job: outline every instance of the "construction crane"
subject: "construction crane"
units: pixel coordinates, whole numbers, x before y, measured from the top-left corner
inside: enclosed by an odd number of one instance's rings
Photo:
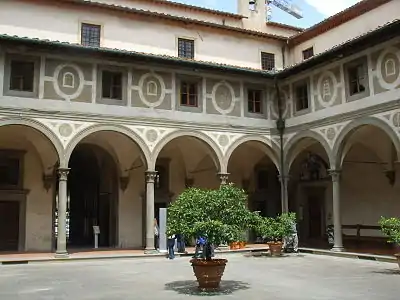
[[[296,18],[299,19],[303,18],[303,14],[301,9],[297,6],[293,4],[291,0],[265,0],[265,2],[267,11],[267,18],[268,22],[271,19],[272,15],[271,7],[269,6],[273,5],[275,6]],[[264,0],[260,0],[263,1],[264,1]]]

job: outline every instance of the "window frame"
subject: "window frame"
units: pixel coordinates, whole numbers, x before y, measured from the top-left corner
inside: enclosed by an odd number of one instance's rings
[[[93,22],[87,21],[81,21],[80,24],[79,33],[80,45],[84,46],[85,47],[89,47],[98,48],[102,46],[103,34],[103,26],[104,25]],[[98,45],[85,45],[83,42],[83,29],[85,25],[96,27],[100,28],[99,29],[99,38]]]
[[[293,84],[293,95],[295,107],[295,113],[298,114],[303,114],[301,113],[309,112],[311,108],[310,84],[308,80],[303,80]],[[303,98],[299,99],[298,94],[298,89],[301,89],[299,88],[303,88],[303,92],[305,90],[307,94],[305,98]],[[305,103],[307,103],[307,107],[303,107]],[[303,104],[300,107],[299,103]],[[307,102],[303,101],[307,99]]]
[[[343,67],[344,71],[346,102],[358,100],[370,96],[369,77],[368,61],[366,56],[361,57],[353,60],[347,63],[345,63]],[[366,90],[356,93],[351,93],[351,84],[350,71],[358,66],[362,66],[364,72],[363,84]]]
[[[275,53],[274,53],[262,51],[261,50],[260,55],[261,69],[267,71],[272,71],[276,70],[276,57]],[[268,68],[268,63],[271,63],[273,60],[273,66],[272,68]],[[268,62],[268,55],[270,59],[272,57],[273,59]],[[265,65],[264,63],[265,61]]]
[[[196,55],[196,42],[194,38],[184,37],[177,37],[176,41],[177,47],[177,56],[180,58],[186,59],[190,59],[194,60]],[[192,47],[191,54],[190,52],[190,57],[188,56],[181,56],[180,44],[182,42],[190,42]],[[187,51],[186,47],[186,43],[185,45],[185,49],[183,50]]]
[[[192,80],[180,80],[179,83],[179,106],[184,107],[188,107],[195,108],[199,107],[199,83]],[[193,105],[190,104],[190,95],[191,95],[188,91],[188,87],[189,85],[193,85],[195,88],[195,104]],[[182,88],[185,83],[187,87],[186,92],[186,104],[182,101],[183,99],[182,98],[184,94],[182,90]],[[190,92],[190,87],[189,90]]]
[[[263,102],[264,96],[263,90],[255,88],[248,88],[247,91],[247,111],[249,114],[262,115],[264,114],[264,106]],[[256,103],[260,103],[259,104],[260,111],[255,111],[254,108],[256,107]],[[258,92],[259,94],[259,99],[258,101],[254,98],[255,94],[255,92]],[[251,112],[250,108],[250,103],[252,103],[253,109]],[[250,99],[250,94],[252,94],[252,99]]]
[[[27,55],[23,55],[16,53],[6,53],[5,56],[4,72],[3,87],[3,94],[6,96],[24,97],[31,98],[38,98],[39,92],[39,81],[40,75],[39,73],[40,57],[31,56]],[[11,62],[13,61],[30,62],[34,64],[33,75],[33,91],[20,91],[11,89]]]
[[[127,68],[109,65],[99,65],[97,69],[96,97],[96,103],[109,105],[126,106],[127,102],[128,93],[132,92],[128,88],[128,70]],[[122,98],[121,100],[117,99],[103,97],[103,72],[105,71],[117,73],[121,73],[122,75],[121,82]]]
[[[100,72],[102,72],[101,85],[101,98],[104,99],[118,101],[122,101],[123,99],[123,90],[124,86],[123,83],[123,79],[124,75],[123,72],[105,69]],[[104,96],[104,79],[105,81],[104,74],[108,72],[110,76],[111,74],[110,80],[112,81],[116,78],[114,78],[115,74],[120,76],[120,84],[118,85],[112,82],[109,84],[109,89],[110,97],[108,97]],[[119,88],[120,90],[120,97],[118,98],[113,97],[113,88]]]
[[[303,50],[302,49],[302,53],[303,61],[311,58],[315,55],[314,51],[314,47],[312,46],[307,48]],[[311,55],[307,57],[305,57],[306,55],[304,54],[310,54],[311,51]]]

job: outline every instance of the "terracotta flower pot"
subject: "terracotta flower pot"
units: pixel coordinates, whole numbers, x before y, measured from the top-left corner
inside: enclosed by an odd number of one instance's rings
[[[395,254],[395,256],[397,259],[397,261],[400,269],[400,253],[396,253],[398,254]]]
[[[269,242],[268,245],[272,256],[280,256],[282,253],[282,249],[283,243],[281,242]]]
[[[246,245],[247,244],[243,241],[239,242],[239,247],[240,249],[244,249]]]
[[[213,259],[208,261],[201,259],[193,259],[189,262],[191,262],[195,276],[196,276],[199,286],[199,288],[206,289],[214,289],[219,287],[227,262],[227,259]]]

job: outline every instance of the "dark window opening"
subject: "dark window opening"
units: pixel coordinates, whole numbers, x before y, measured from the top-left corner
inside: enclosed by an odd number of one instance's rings
[[[268,171],[266,170],[261,170],[257,172],[257,189],[260,190],[264,190],[268,189]]]
[[[194,40],[178,38],[178,57],[192,59],[194,59]]]
[[[82,23],[81,28],[81,43],[83,46],[94,47],[100,47],[101,31],[101,27],[100,25],[96,25],[84,23]]]
[[[303,51],[303,60],[309,59],[310,58],[314,56],[314,51],[312,46],[311,48],[309,48]]]
[[[262,91],[260,90],[248,90],[248,112],[253,113],[262,113]]]
[[[122,73],[118,72],[104,71],[102,73],[102,97],[104,98],[122,100]]]
[[[1,156],[0,154],[0,186],[7,187],[15,187],[19,186],[20,178],[20,159],[15,157],[9,157],[2,154]]]
[[[197,84],[192,82],[186,82],[182,81],[180,87],[180,105],[184,106],[197,107],[198,105],[198,99]]]
[[[295,88],[296,104],[296,110],[298,111],[302,110],[307,109],[309,108],[308,89],[308,88],[307,84],[301,84],[303,85],[299,85]]]
[[[272,53],[261,52],[261,65],[263,70],[267,70],[271,71],[275,69],[275,55]]]
[[[358,65],[348,68],[349,83],[349,91],[350,95],[353,95],[364,92],[366,89],[364,83],[366,76],[363,63]]]
[[[35,67],[34,62],[12,60],[10,66],[11,71],[10,74],[10,90],[19,91],[30,92],[34,92],[34,69]]]

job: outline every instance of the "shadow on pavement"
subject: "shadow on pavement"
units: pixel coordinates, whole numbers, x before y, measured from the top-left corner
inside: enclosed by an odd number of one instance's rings
[[[234,293],[240,290],[246,290],[250,288],[250,285],[247,283],[239,281],[223,280],[221,282],[220,289],[206,290],[199,289],[197,281],[189,280],[187,281],[176,281],[165,284],[165,290],[174,291],[180,294],[200,296],[210,296],[229,295]]]
[[[400,275],[400,270],[398,269],[385,269],[387,270],[374,271],[372,272],[377,274],[394,275]]]

